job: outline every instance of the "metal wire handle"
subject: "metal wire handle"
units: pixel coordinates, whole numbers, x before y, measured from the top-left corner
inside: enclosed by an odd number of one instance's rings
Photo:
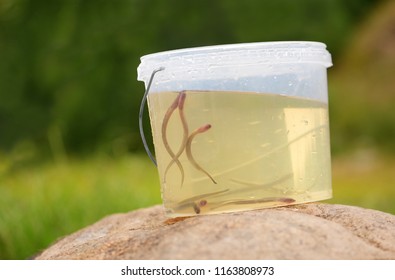
[[[152,162],[157,166],[157,163],[155,158],[151,152],[148,146],[145,136],[143,125],[143,116],[145,105],[149,91],[150,88],[154,77],[156,73],[165,69],[164,67],[160,67],[152,72],[151,76],[148,83],[147,87],[142,99],[140,107],[139,116],[139,125],[140,135],[143,142],[144,148]]]

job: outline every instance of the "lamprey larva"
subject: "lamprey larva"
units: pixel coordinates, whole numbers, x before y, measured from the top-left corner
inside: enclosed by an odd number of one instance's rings
[[[212,210],[229,205],[236,205],[251,204],[268,203],[277,202],[281,203],[290,204],[295,202],[295,199],[286,197],[267,197],[269,198],[253,199],[249,199],[233,200],[225,201],[209,209],[211,209]]]
[[[191,134],[188,138],[186,146],[186,152],[188,159],[195,168],[200,171],[207,175],[211,180],[214,184],[218,184],[217,183],[208,172],[199,165],[194,158],[192,154],[191,145],[192,147],[192,142],[195,136],[201,133],[203,133],[210,129],[211,128],[211,124],[207,124],[203,126],[198,128],[193,132]]]
[[[217,191],[194,196],[184,200],[178,202],[180,205],[187,202],[191,202],[208,198],[209,197],[213,197],[213,196],[225,193],[229,191],[229,189],[225,189],[223,190]]]
[[[171,166],[176,163],[180,171],[181,175],[181,186],[183,185],[184,179],[184,170],[179,160],[180,155],[182,154],[185,148],[187,142],[188,136],[188,127],[185,119],[184,112],[184,104],[186,96],[185,92],[183,91],[179,93],[179,94],[167,111],[163,120],[162,129],[162,138],[165,148],[171,157],[172,158],[170,162],[166,168],[164,175],[164,181],[166,182],[167,173]],[[176,155],[171,149],[167,139],[167,128],[170,118],[173,113],[178,107],[179,113],[183,128],[183,139],[180,147]]]
[[[234,192],[234,193],[238,193],[248,191],[259,190],[263,188],[270,189],[276,189],[272,187],[280,184],[285,182],[293,177],[293,173],[289,173],[289,174],[283,176],[278,179],[268,183],[257,183],[234,179],[230,179],[230,181],[240,184],[248,186],[248,188],[244,188]]]
[[[200,213],[202,207],[206,206],[208,203],[208,198],[213,197],[217,195],[225,193],[229,191],[229,189],[226,189],[218,191],[209,193],[207,193],[191,197],[187,199],[177,202],[178,206],[176,208],[177,210],[181,210],[187,208],[192,207],[195,213],[198,214]]]

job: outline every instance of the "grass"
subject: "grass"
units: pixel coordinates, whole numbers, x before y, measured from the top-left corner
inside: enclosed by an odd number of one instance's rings
[[[95,222],[108,214],[131,211],[135,209],[160,203],[160,191],[157,173],[155,168],[145,156],[125,156],[116,159],[103,156],[98,156],[90,158],[70,160],[66,162],[56,164],[48,162],[29,166],[22,166],[15,168],[7,168],[0,165],[0,259],[27,259],[48,246],[57,239]],[[355,205],[379,210],[395,214],[395,190],[394,186],[395,178],[395,159],[387,159],[367,153],[347,156],[333,159],[333,178],[334,198],[327,202],[332,203]]]
[[[160,193],[156,170],[152,163],[145,159],[135,156],[116,159],[105,157],[98,157],[82,160],[72,160],[67,163],[57,164],[45,163],[30,167],[23,167],[0,175],[0,259],[24,259],[30,257],[46,247],[60,237],[75,231],[98,220],[104,216],[112,213],[123,212],[160,203]]]
[[[343,156],[334,159],[332,164],[333,180],[333,198],[327,202],[331,203],[335,203],[360,206],[365,208],[374,209],[389,213],[395,214],[395,159],[378,155],[370,151],[365,151],[350,155]]]

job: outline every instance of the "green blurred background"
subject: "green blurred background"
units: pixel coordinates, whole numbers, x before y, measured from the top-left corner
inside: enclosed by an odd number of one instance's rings
[[[59,238],[94,222],[108,214],[127,211],[160,203],[159,184],[155,168],[144,153],[138,130],[138,109],[145,86],[136,80],[136,69],[142,55],[167,50],[208,45],[250,42],[290,40],[319,41],[326,43],[333,57],[334,67],[328,69],[334,198],[327,202],[361,206],[395,214],[395,40],[395,1],[351,0],[242,0],[203,0],[197,1],[175,0],[85,0],[0,0],[0,259],[24,259],[32,256]]]

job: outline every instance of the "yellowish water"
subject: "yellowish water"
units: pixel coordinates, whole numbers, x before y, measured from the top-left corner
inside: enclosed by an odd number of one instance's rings
[[[332,197],[328,113],[326,104],[311,100],[280,95],[244,92],[196,91],[183,91],[182,93],[172,92],[151,93],[148,97],[150,115],[159,174],[162,186],[162,199],[168,215],[173,217],[180,216],[217,213],[280,206],[327,199]]]

